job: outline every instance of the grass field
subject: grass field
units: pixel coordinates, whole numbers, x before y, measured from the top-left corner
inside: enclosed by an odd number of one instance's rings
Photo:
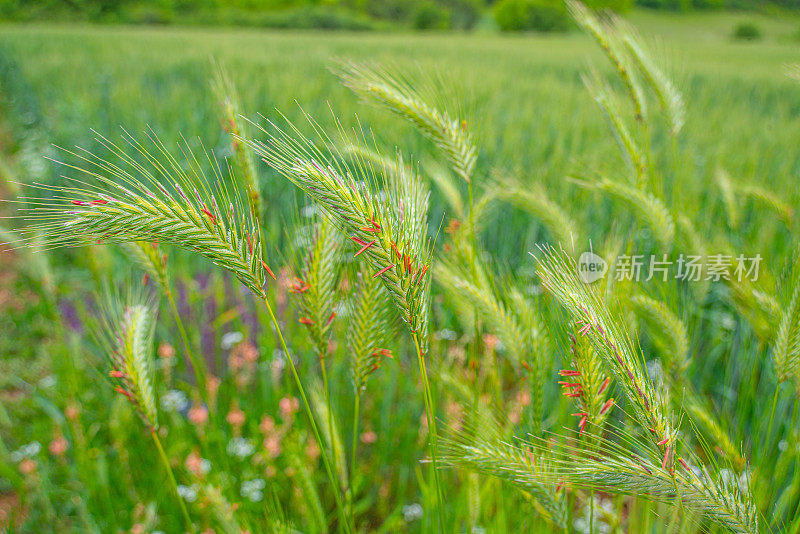
[[[635,11],[628,19],[684,97],[687,122],[677,137],[668,134],[654,97],[643,128],[628,108],[625,85],[592,38],[576,30],[564,35],[309,33],[222,29],[46,26],[0,26],[0,191],[7,200],[19,192],[13,182],[58,184],[70,171],[44,157],[78,161],[50,145],[102,151],[91,128],[117,141],[122,127],[141,139],[149,126],[168,147],[198,136],[221,156],[234,155],[212,87],[212,58],[224,66],[238,91],[244,115],[261,124],[282,114],[302,125],[301,108],[332,129],[331,109],[347,128],[360,123],[386,155],[399,148],[423,177],[452,174],[439,150],[407,122],[356,97],[330,70],[336,59],[383,62],[415,79],[435,78],[445,101],[458,103],[479,147],[472,185],[480,209],[476,244],[451,225],[457,217],[467,229],[467,185],[450,175],[462,207],[435,184],[427,223],[435,241],[428,372],[448,466],[440,470],[444,498],[439,505],[428,449],[429,423],[412,337],[402,331],[385,342],[395,356],[374,373],[356,411],[349,368],[355,319],[346,315],[332,323],[334,345],[321,367],[289,283],[297,206],[307,203],[292,184],[264,162],[258,162],[265,254],[282,283],[271,287],[269,294],[322,434],[322,447],[316,442],[267,311],[231,275],[188,252],[167,248],[172,291],[191,346],[221,383],[208,397],[197,385],[168,297],[159,297],[153,379],[159,422],[157,447],[130,404],[108,384],[108,365],[90,330],[108,281],[140,287],[141,274],[113,245],[41,253],[1,252],[0,294],[0,527],[14,532],[79,531],[184,532],[183,505],[197,529],[224,532],[300,531],[463,532],[717,532],[728,509],[712,494],[683,493],[666,461],[680,468],[674,447],[650,443],[659,480],[604,482],[601,471],[565,481],[545,476],[538,437],[577,444],[573,400],[560,394],[558,369],[569,369],[573,351],[602,354],[602,344],[586,349],[567,335],[578,330],[568,294],[550,286],[529,252],[563,234],[554,205],[574,224],[577,252],[591,248],[607,258],[634,253],[687,253],[700,242],[706,253],[763,257],[759,284],[599,283],[621,329],[630,334],[636,363],[671,414],[668,424],[684,451],[709,465],[718,492],[752,504],[758,527],[763,532],[800,532],[800,461],[798,417],[798,276],[795,271],[800,193],[800,84],[787,74],[800,60],[800,18],[718,13],[675,16]],[[628,180],[632,173],[606,119],[580,78],[593,65],[608,82],[648,163],[634,199],[594,185]],[[609,416],[607,432],[637,443],[650,438],[636,422],[637,398],[612,359],[603,363],[619,408]],[[732,29],[743,20],[757,23],[765,38],[751,44],[731,41]],[[458,444],[512,443],[529,432],[531,449],[489,447],[471,459]],[[465,257],[484,271],[483,284],[456,268]],[[663,207],[674,234],[665,250],[664,223],[646,197]],[[670,374],[682,338],[688,366]],[[546,191],[546,205],[518,200],[531,191]],[[567,521],[554,521],[548,498],[560,502]],[[325,476],[324,459],[330,458],[339,488]],[[541,326],[549,342],[530,334],[530,324]],[[167,473],[174,473],[181,496],[176,498]],[[653,301],[672,313],[653,314]],[[163,441],[168,471],[157,452]],[[207,421],[193,417],[206,405]],[[485,421],[500,416],[497,430]]]

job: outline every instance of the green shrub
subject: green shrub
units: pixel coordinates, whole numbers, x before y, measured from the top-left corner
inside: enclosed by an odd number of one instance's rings
[[[589,7],[596,10],[610,10],[619,13],[624,13],[630,11],[634,4],[634,0],[591,0],[584,3]]]
[[[732,35],[733,39],[738,40],[743,40],[752,41],[761,39],[762,35],[761,31],[758,26],[752,23],[740,23],[735,28]]]
[[[681,12],[690,10],[692,6],[692,0],[637,0],[637,5],[639,5],[655,9],[670,11],[677,11]]]
[[[450,27],[458,29],[469,30],[473,28],[479,19],[484,5],[482,0],[443,0],[442,5],[446,7],[449,11],[450,23]]]
[[[412,17],[412,24],[415,29],[422,30],[446,29],[450,27],[450,15],[449,11],[432,1],[426,0],[418,5]]]
[[[568,24],[568,16],[564,4],[554,0],[501,0],[495,7],[495,19],[501,31],[528,31],[532,30],[545,32],[558,31],[566,31]]]

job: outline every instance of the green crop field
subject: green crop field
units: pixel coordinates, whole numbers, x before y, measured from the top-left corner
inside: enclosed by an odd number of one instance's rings
[[[800,17],[729,13],[666,14],[636,10],[616,27],[578,10],[578,26],[563,34],[303,32],[245,29],[67,25],[0,25],[0,197],[0,297],[0,531],[19,532],[800,532],[800,269],[796,264],[800,226]],[[610,269],[595,283],[582,282],[583,252],[592,250]],[[744,42],[730,37],[738,24],[756,23],[763,38]],[[684,257],[702,258],[699,280],[680,278]],[[736,271],[738,257],[759,258],[757,274]],[[643,277],[624,276],[624,266],[638,256]],[[651,258],[669,262],[669,271],[652,275]],[[714,276],[712,262],[729,262]]]

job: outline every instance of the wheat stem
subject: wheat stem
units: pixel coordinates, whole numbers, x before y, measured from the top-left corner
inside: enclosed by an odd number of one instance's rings
[[[350,465],[349,473],[350,479],[350,486],[349,490],[351,493],[353,489],[354,469],[355,471],[358,437],[359,413],[360,409],[360,392],[356,392],[354,403],[353,428],[352,439],[352,443]],[[351,509],[351,516],[353,513]]]
[[[183,499],[178,492],[178,486],[172,469],[157,433],[154,429],[151,433],[152,437],[168,475],[173,490],[178,500],[183,517],[187,527],[192,534],[194,534],[196,531],[189,515]]]
[[[429,436],[429,445],[433,469],[437,498],[436,508],[439,524],[440,532],[445,533],[443,516],[442,512],[443,500],[439,476],[437,455],[438,449],[438,437],[434,409],[434,405],[427,373],[424,354],[421,349],[421,345],[416,331],[412,336],[414,341],[417,354],[419,367],[423,385]]]
[[[781,382],[777,382],[776,385],[771,407],[769,422],[767,431],[765,435],[764,448],[766,448],[768,444],[770,439],[777,405],[779,397],[780,387]]]
[[[263,300],[266,306],[271,321],[274,327],[286,360],[288,363],[293,377],[299,392],[313,432],[316,440],[322,450],[325,451],[326,447],[322,439],[317,426],[306,394],[299,377],[297,370],[285,341],[278,321],[266,296]],[[351,525],[347,517],[343,506],[340,487],[335,478],[328,455],[323,452],[322,456],[328,477],[334,489],[334,495],[338,511],[346,532],[352,532]]]
[[[171,290],[165,287],[164,292],[169,303],[171,312],[176,324],[186,352],[192,365],[201,395],[203,401],[210,410],[211,408],[208,398],[207,383],[207,374],[204,360],[195,356],[190,346],[190,342]]]

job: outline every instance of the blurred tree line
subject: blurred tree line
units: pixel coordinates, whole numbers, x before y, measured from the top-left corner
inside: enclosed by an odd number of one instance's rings
[[[506,31],[565,31],[570,23],[562,0],[0,0],[0,20],[20,21],[39,20],[77,20],[111,23],[180,23],[245,25],[273,27],[347,29],[355,30],[399,26],[421,29],[472,29],[484,15],[492,14],[500,29]],[[662,10],[683,11],[694,9],[757,9],[765,5],[776,5],[783,8],[800,9],[800,0],[587,0],[589,6],[623,12],[636,5]]]

